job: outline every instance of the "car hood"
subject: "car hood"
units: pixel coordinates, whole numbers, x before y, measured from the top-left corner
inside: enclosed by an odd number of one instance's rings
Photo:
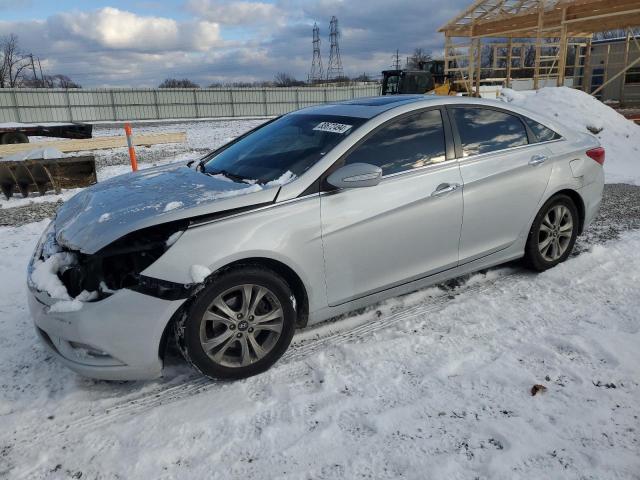
[[[188,167],[181,163],[152,168],[111,178],[85,189],[64,203],[57,212],[55,222],[56,240],[61,245],[90,255],[130,232],[155,225],[274,201],[279,190],[279,185],[264,186],[233,182],[221,176],[209,176]]]

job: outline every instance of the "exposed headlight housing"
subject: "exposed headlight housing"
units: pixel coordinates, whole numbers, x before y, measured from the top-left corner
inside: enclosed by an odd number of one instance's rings
[[[131,288],[138,285],[141,273],[169,249],[189,224],[185,221],[177,221],[146,228],[128,234],[93,254],[88,255],[76,251],[77,263],[59,273],[59,277],[67,289],[69,296],[74,297],[84,290],[91,292],[96,291],[100,293],[98,299],[111,295],[114,291],[124,288]]]

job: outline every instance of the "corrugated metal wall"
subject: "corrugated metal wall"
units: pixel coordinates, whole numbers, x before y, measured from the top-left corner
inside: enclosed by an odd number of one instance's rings
[[[304,107],[323,103],[361,97],[378,95],[380,91],[378,84],[348,87],[255,88],[239,89],[75,89],[71,90],[57,89],[0,89],[0,122],[76,122],[165,119],[258,116],[269,116],[281,114]]]

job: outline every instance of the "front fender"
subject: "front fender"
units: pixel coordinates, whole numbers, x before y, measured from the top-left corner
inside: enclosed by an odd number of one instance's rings
[[[307,291],[310,312],[326,306],[326,295],[320,217],[320,202],[318,196],[311,196],[265,207],[188,229],[159,259],[142,273],[146,276],[183,284],[195,283],[190,273],[192,265],[202,265],[214,272],[232,263],[248,259],[264,258],[284,264],[299,276]]]

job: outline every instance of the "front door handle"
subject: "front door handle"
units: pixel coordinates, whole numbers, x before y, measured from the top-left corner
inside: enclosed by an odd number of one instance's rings
[[[538,154],[539,155],[533,155],[529,161],[529,165],[535,166],[544,163],[548,158],[547,156]]]
[[[434,197],[445,195],[454,191],[458,189],[461,185],[457,183],[450,184],[448,183],[443,183],[439,185],[438,186],[435,191],[432,192],[431,196]]]

